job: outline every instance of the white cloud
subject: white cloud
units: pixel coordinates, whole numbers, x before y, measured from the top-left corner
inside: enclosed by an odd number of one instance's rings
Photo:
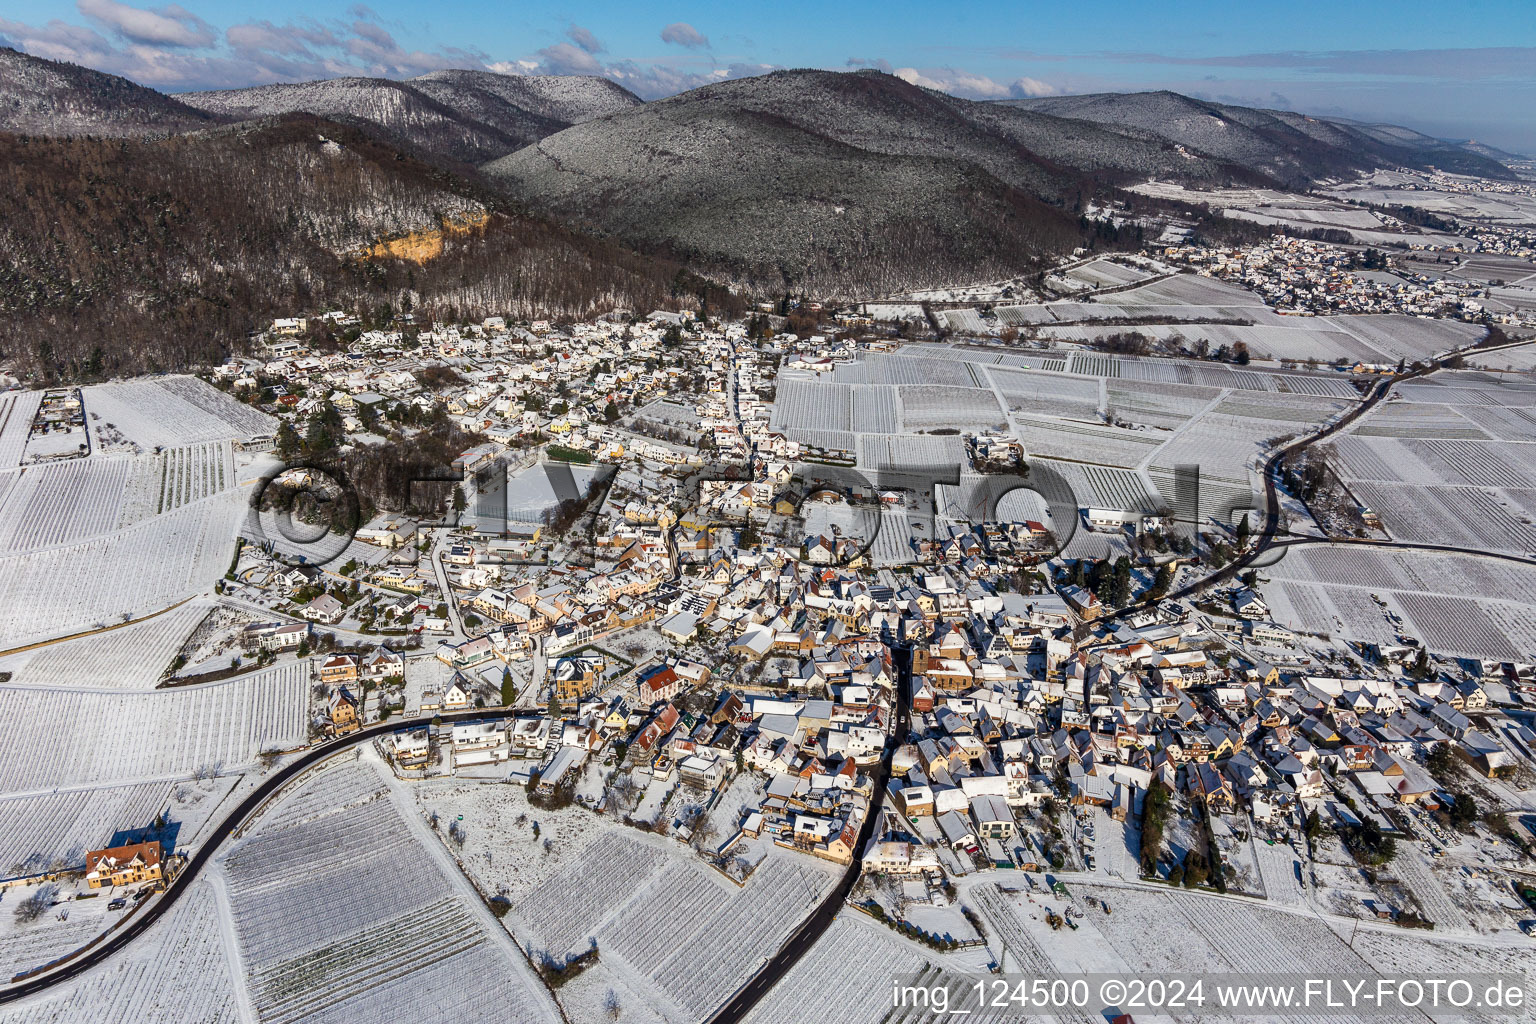
[[[1015,95],[1011,88],[984,75],[951,68],[930,69],[921,71],[914,68],[897,68],[893,73],[904,81],[917,86],[967,98],[987,99],[1008,98]],[[1034,82],[1038,87],[1045,84]]]
[[[113,0],[77,0],[77,8],[84,16],[105,26],[124,39],[144,44],[185,48],[205,48],[212,45],[217,37],[214,28],[179,5],[171,5],[152,10],[133,7]]]
[[[691,49],[700,49],[709,47],[709,39],[688,23],[682,22],[676,22],[666,26],[661,30],[660,37],[662,41]]]
[[[603,66],[592,53],[576,45],[561,42],[538,51],[540,73],[552,75],[598,75],[603,73]]]
[[[596,54],[604,51],[605,47],[589,29],[573,24],[568,27],[566,35],[577,47],[589,54]]]
[[[1058,90],[1050,84],[1030,77],[1021,77],[1010,84],[1009,89],[1011,94],[1016,97],[1035,97],[1055,94]]]

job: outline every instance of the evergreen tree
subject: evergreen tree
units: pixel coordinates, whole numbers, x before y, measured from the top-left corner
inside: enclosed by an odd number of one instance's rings
[[[283,421],[279,426],[276,435],[276,449],[279,457],[285,461],[292,461],[299,456],[301,448],[301,441],[297,432],[289,422]]]

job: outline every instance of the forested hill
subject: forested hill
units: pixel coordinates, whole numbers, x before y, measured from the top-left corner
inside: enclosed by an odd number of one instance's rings
[[[0,269],[0,311],[8,321],[0,359],[20,369],[68,375],[171,369],[223,359],[256,326],[276,315],[338,305],[353,308],[399,301],[402,295],[454,315],[582,315],[615,307],[648,308],[670,301],[679,267],[525,214],[495,192],[395,150],[358,129],[303,114],[149,141],[0,136],[0,245],[8,256]]]

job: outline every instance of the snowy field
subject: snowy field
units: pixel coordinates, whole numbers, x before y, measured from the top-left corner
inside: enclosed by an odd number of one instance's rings
[[[1402,551],[1337,544],[1296,547],[1264,572],[1263,594],[1277,621],[1294,628],[1335,633],[1349,639],[1391,643],[1398,631],[1386,616],[1389,611],[1404,620],[1401,630],[1424,641],[1434,650],[1458,656],[1507,660],[1523,657],[1536,648],[1536,567],[1499,559],[1440,552]]]
[[[890,979],[897,975],[915,975],[924,970],[936,971],[941,963],[952,958],[931,952],[856,911],[844,909],[800,961],[777,983],[746,1018],[747,1024],[775,1024],[806,1019],[811,1006],[818,1024],[862,1024],[885,1019],[891,1008]]]
[[[90,458],[12,470],[6,474],[12,481],[0,485],[0,553],[9,554],[55,545],[73,543],[114,530],[125,486],[134,462],[123,458]]]
[[[0,609],[0,647],[4,648],[108,625],[156,611],[210,587],[228,569],[237,528],[244,511],[239,492],[229,491],[218,497],[189,505],[117,532],[87,541],[0,558],[0,591],[7,597]]]
[[[69,864],[83,864],[85,851],[104,846],[113,836],[118,822],[125,828],[148,826],[170,801],[171,782],[153,782],[117,787],[0,799],[0,819],[6,827],[0,834],[0,870],[13,875],[40,872],[56,860]]]
[[[32,421],[42,400],[42,391],[8,391],[0,395],[0,470],[17,466],[20,462],[28,441]]]
[[[189,776],[200,769],[231,770],[253,764],[263,750],[295,748],[307,741],[308,663],[297,661],[227,681],[175,689],[134,692],[0,686],[0,714],[6,722],[27,724],[14,730],[7,757],[0,765],[0,793],[15,794],[72,786],[120,784],[132,781]]]
[[[1330,323],[1358,339],[1390,360],[1405,359],[1411,362],[1441,354],[1450,350],[1472,345],[1485,336],[1486,329],[1478,325],[1435,319],[1428,319],[1399,314],[1340,316],[1328,318]]]
[[[244,405],[199,379],[188,375],[137,379],[82,388],[83,403],[96,450],[124,447],[139,450],[245,438],[276,431],[276,419]]]
[[[1099,380],[1011,369],[995,366],[986,371],[997,391],[1002,395],[1010,410],[1080,420],[1097,420],[1100,411],[1101,387]]]
[[[1467,357],[1468,364],[1484,369],[1498,371],[1511,371],[1529,373],[1536,370],[1536,345],[1527,345],[1522,347],[1472,354]]]
[[[194,600],[146,621],[121,628],[0,658],[0,671],[12,671],[11,686],[150,689],[158,683],[183,641],[209,611],[209,602]]]
[[[1073,268],[1066,272],[1066,276],[1094,288],[1130,285],[1154,276],[1152,272],[1140,267],[1127,266],[1107,259],[1099,259]]]
[[[1536,979],[1536,947],[1518,933],[1505,940],[1460,938],[1453,943],[1384,923],[1323,917],[1312,911],[1137,884],[1096,883],[1066,878],[1071,897],[1004,892],[997,883],[1005,877],[1014,885],[1020,876],[987,874],[962,885],[962,901],[977,910],[988,924],[988,939],[995,956],[1006,956],[1005,967],[1012,972],[1129,972],[1160,977],[1175,973],[1340,975],[1410,974],[1421,977],[1426,971],[1512,973]],[[1070,906],[1080,928],[1052,931],[1044,920],[1047,910],[1060,914]],[[1336,1018],[1316,1015],[1286,1019],[1323,1021]],[[1086,1021],[1099,1019],[1083,1015],[1059,1018]],[[1176,1019],[1253,1019],[1199,1016]],[[1111,914],[1102,912],[1101,900],[1110,903]]]
[[[423,824],[409,824],[391,796],[376,796],[348,807],[322,796],[330,812],[271,821],[220,856],[230,913],[252,1002],[263,1022],[322,1022],[435,1018],[449,1005],[462,1020],[549,1020],[555,1013],[543,988],[479,901],[474,899]],[[356,784],[356,771],[327,772],[308,785],[319,790]]]
[[[167,915],[125,951],[79,979],[37,996],[0,1007],[0,1021],[4,1024],[52,1024],[65,1020],[74,1024],[137,1024],[144,1021],[182,1021],[203,1024],[244,1024],[233,966],[228,958],[213,884],[200,879]]]
[[[447,781],[413,786],[420,807],[450,822],[462,814],[466,840],[457,854],[482,893],[505,895],[515,907],[504,921],[526,948],[560,954],[582,950],[595,938],[602,954],[599,963],[561,990],[561,999],[576,1020],[597,1020],[609,988],[624,992],[626,1004],[645,1001],[642,1018],[680,1022],[701,1020],[723,1003],[823,895],[835,879],[836,867],[775,847],[740,889],[676,841],[625,827],[577,805],[556,812],[531,808],[516,787]]]

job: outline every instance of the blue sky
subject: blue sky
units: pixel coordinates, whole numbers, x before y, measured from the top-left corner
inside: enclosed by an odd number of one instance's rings
[[[770,6],[680,2],[584,2],[536,6],[476,1],[429,5],[383,0],[370,3],[210,0],[138,7],[118,0],[0,0],[0,41],[37,55],[80,63],[171,91],[360,74],[403,78],[442,67],[486,67],[511,73],[591,73],[611,76],[647,98],[777,67],[879,67],[921,84],[976,98],[1167,88],[1212,99],[1399,123],[1447,137],[1468,137],[1536,153],[1536,23],[1531,0],[1438,2],[1357,0],[1277,3],[1039,2],[998,0],[945,3],[781,0]]]

